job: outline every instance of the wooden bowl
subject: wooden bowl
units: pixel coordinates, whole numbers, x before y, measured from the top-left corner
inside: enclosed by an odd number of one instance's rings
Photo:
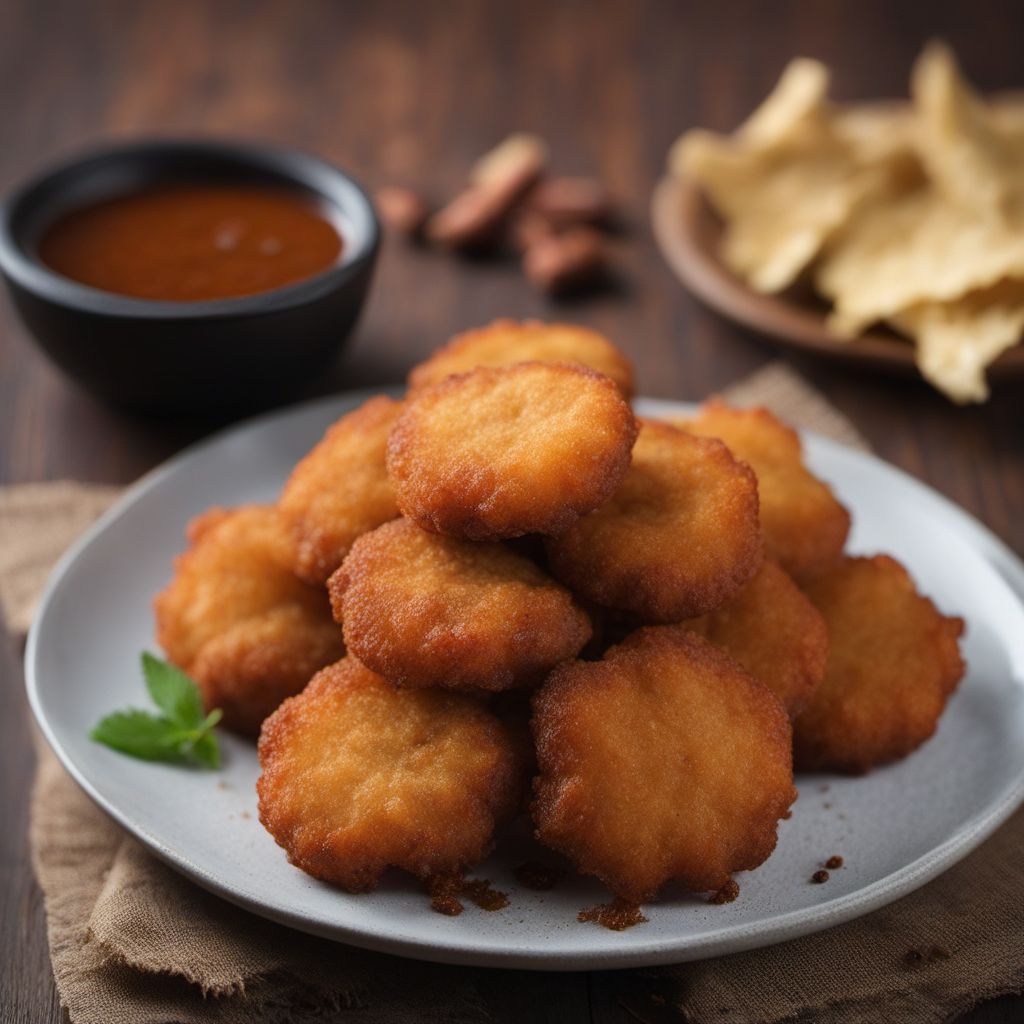
[[[654,189],[651,212],[654,236],[662,253],[676,276],[698,299],[727,318],[768,337],[790,349],[817,354],[895,374],[918,375],[911,342],[884,328],[878,328],[850,341],[831,333],[826,324],[828,305],[807,286],[797,286],[775,296],[755,292],[722,263],[718,255],[723,226],[695,182],[665,176]],[[987,370],[990,380],[1024,376],[1024,344],[1004,352]]]

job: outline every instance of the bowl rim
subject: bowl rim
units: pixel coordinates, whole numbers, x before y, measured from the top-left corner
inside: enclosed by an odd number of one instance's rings
[[[380,226],[373,204],[364,188],[349,173],[321,158],[293,147],[247,140],[181,137],[177,138],[142,138],[90,146],[47,164],[15,186],[0,203],[0,271],[13,284],[43,301],[72,310],[110,317],[164,321],[260,315],[279,312],[307,304],[342,287],[375,258],[380,242]],[[298,187],[321,197],[345,214],[354,214],[355,230],[346,236],[339,262],[310,277],[285,286],[248,295],[201,301],[150,300],[106,291],[73,280],[47,267],[20,241],[14,228],[19,214],[47,188],[56,187],[63,176],[71,180],[100,165],[121,160],[130,162],[164,155],[175,156],[190,155],[202,159],[228,161],[280,175]]]

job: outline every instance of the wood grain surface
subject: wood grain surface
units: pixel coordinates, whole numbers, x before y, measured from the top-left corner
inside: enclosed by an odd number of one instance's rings
[[[648,204],[670,143],[686,127],[732,128],[768,90],[792,54],[818,56],[834,66],[836,93],[850,99],[905,94],[909,66],[926,37],[939,34],[954,43],[970,75],[985,89],[1021,87],[1024,7],[1013,3],[894,3],[890,0],[791,3],[575,2],[422,3],[417,0],[155,2],[59,0],[0,0],[0,190],[5,191],[43,163],[108,137],[201,133],[261,138],[306,148],[350,169],[369,186],[411,182],[441,200],[457,189],[470,161],[512,129],[533,130],[548,138],[557,170],[602,176],[624,202],[631,229],[616,246],[621,281],[611,294],[557,306],[533,293],[513,266],[440,257],[387,240],[371,302],[349,351],[309,393],[395,382],[419,358],[455,331],[500,316],[558,316],[588,322],[612,336],[635,359],[641,394],[697,400],[776,356],[772,347],[697,306],[662,264],[647,227]],[[881,455],[951,497],[1024,554],[1024,389],[1008,381],[985,407],[957,409],[923,384],[793,357],[793,364],[858,425]],[[125,483],[218,425],[214,422],[154,422],[118,415],[76,390],[39,356],[5,300],[0,300],[0,482],[66,478]],[[31,877],[25,835],[31,756],[18,641],[6,640],[0,660],[0,1019],[43,1024],[62,1019],[48,960],[40,896]],[[651,998],[654,984],[639,971],[556,975],[475,971],[495,1021],[625,1022],[681,1019]],[[1022,1019],[1024,1000],[1003,998],[961,1019],[988,1024]]]

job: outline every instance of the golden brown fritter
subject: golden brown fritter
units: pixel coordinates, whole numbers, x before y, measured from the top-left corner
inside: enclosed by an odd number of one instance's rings
[[[193,520],[188,529],[189,549],[176,559],[173,581],[155,598],[158,641],[172,661],[193,677],[200,687],[206,708],[221,707],[225,727],[244,734],[257,735],[261,723],[285,698],[300,691],[318,669],[341,656],[344,650],[341,631],[331,618],[329,603],[323,589],[310,587],[281,566],[282,526],[274,507],[246,506],[233,510],[214,508]]]
[[[409,378],[410,391],[415,391],[439,382],[449,375],[463,373],[480,366],[503,366],[526,361],[573,363],[588,367],[611,378],[628,401],[633,392],[633,371],[629,360],[604,336],[593,329],[573,324],[499,319],[486,326],[459,334],[411,371]]]
[[[775,696],[720,649],[680,626],[643,628],[609,651],[600,662],[572,662],[557,669],[533,698],[533,728],[540,768],[532,809],[539,839],[572,859],[581,872],[599,877],[619,898],[639,902],[652,898],[663,884],[674,879],[693,891],[719,890],[734,872],[758,867],[775,848],[777,823],[795,798],[791,764],[791,732],[788,717]]]
[[[749,467],[733,458],[723,443],[713,439],[695,437],[665,423],[644,420],[633,452],[632,465],[617,490],[608,502],[547,545],[552,572],[576,593],[601,605],[633,612],[650,622],[672,623],[702,614],[719,606],[751,578],[761,562],[761,547],[756,480]]]
[[[385,396],[377,396],[343,417],[329,428],[320,442],[296,465],[284,487],[279,503],[282,516],[292,535],[293,543],[288,563],[301,578],[312,584],[323,584],[341,563],[356,538],[398,515],[394,492],[385,470],[385,452],[388,434],[401,411],[401,404]]]
[[[244,735],[257,736],[263,722],[285,698],[299,692],[318,670],[339,658],[345,650],[338,624],[323,617],[319,600],[315,615],[300,604],[286,604],[234,625],[204,644],[188,671],[199,686],[207,708],[222,708],[225,726]]]
[[[265,724],[258,744],[262,774],[257,784],[260,820],[298,868],[352,892],[372,890],[387,867],[398,867],[424,879],[460,872],[484,858],[492,847],[494,827],[516,811],[524,783],[520,749],[512,736],[479,700],[467,695],[435,690],[399,690],[350,656],[322,670],[301,694],[286,701]]]
[[[527,362],[499,368],[482,367],[444,380],[419,392],[407,405],[391,433],[386,461],[403,514],[427,530],[473,540],[496,540],[531,533],[559,533],[607,499],[627,470],[636,433],[635,417],[611,380],[580,366]]]
[[[828,645],[827,632],[821,615],[788,575],[773,561],[766,558],[753,578],[732,598],[713,612],[682,624],[724,649],[755,677],[767,685],[782,703],[792,719],[804,708],[824,677]]]
[[[397,519],[360,538],[328,585],[336,619],[343,624],[347,649],[373,670],[400,686],[500,691],[518,686],[536,685],[558,663],[575,657],[592,634],[587,615],[574,603],[571,594],[529,561],[498,543],[477,543],[428,533],[406,519]]]
[[[887,555],[846,558],[807,586],[807,593],[824,618],[830,639],[825,679],[794,724],[794,757],[799,770],[832,770],[851,773],[867,772],[874,766],[906,756],[934,734],[941,714],[966,669],[957,644],[964,627],[963,619],[943,616],[927,598],[918,594],[905,567]]]
[[[758,479],[761,521],[766,554],[774,559],[799,583],[809,580],[835,562],[841,555],[850,527],[850,513],[837,500],[828,485],[809,471],[804,464],[799,435],[765,408],[736,409],[717,400],[704,405],[697,416],[677,424],[694,434],[721,438],[737,458],[744,460],[752,467]]]

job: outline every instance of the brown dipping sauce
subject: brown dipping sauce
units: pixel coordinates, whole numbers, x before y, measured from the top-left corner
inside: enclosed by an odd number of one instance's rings
[[[45,265],[69,278],[104,291],[150,300],[194,302],[229,298],[265,292],[312,277],[336,263],[344,245],[340,234],[313,202],[287,190],[247,185],[179,184],[157,186],[81,208],[62,216],[43,233],[38,252]]]

